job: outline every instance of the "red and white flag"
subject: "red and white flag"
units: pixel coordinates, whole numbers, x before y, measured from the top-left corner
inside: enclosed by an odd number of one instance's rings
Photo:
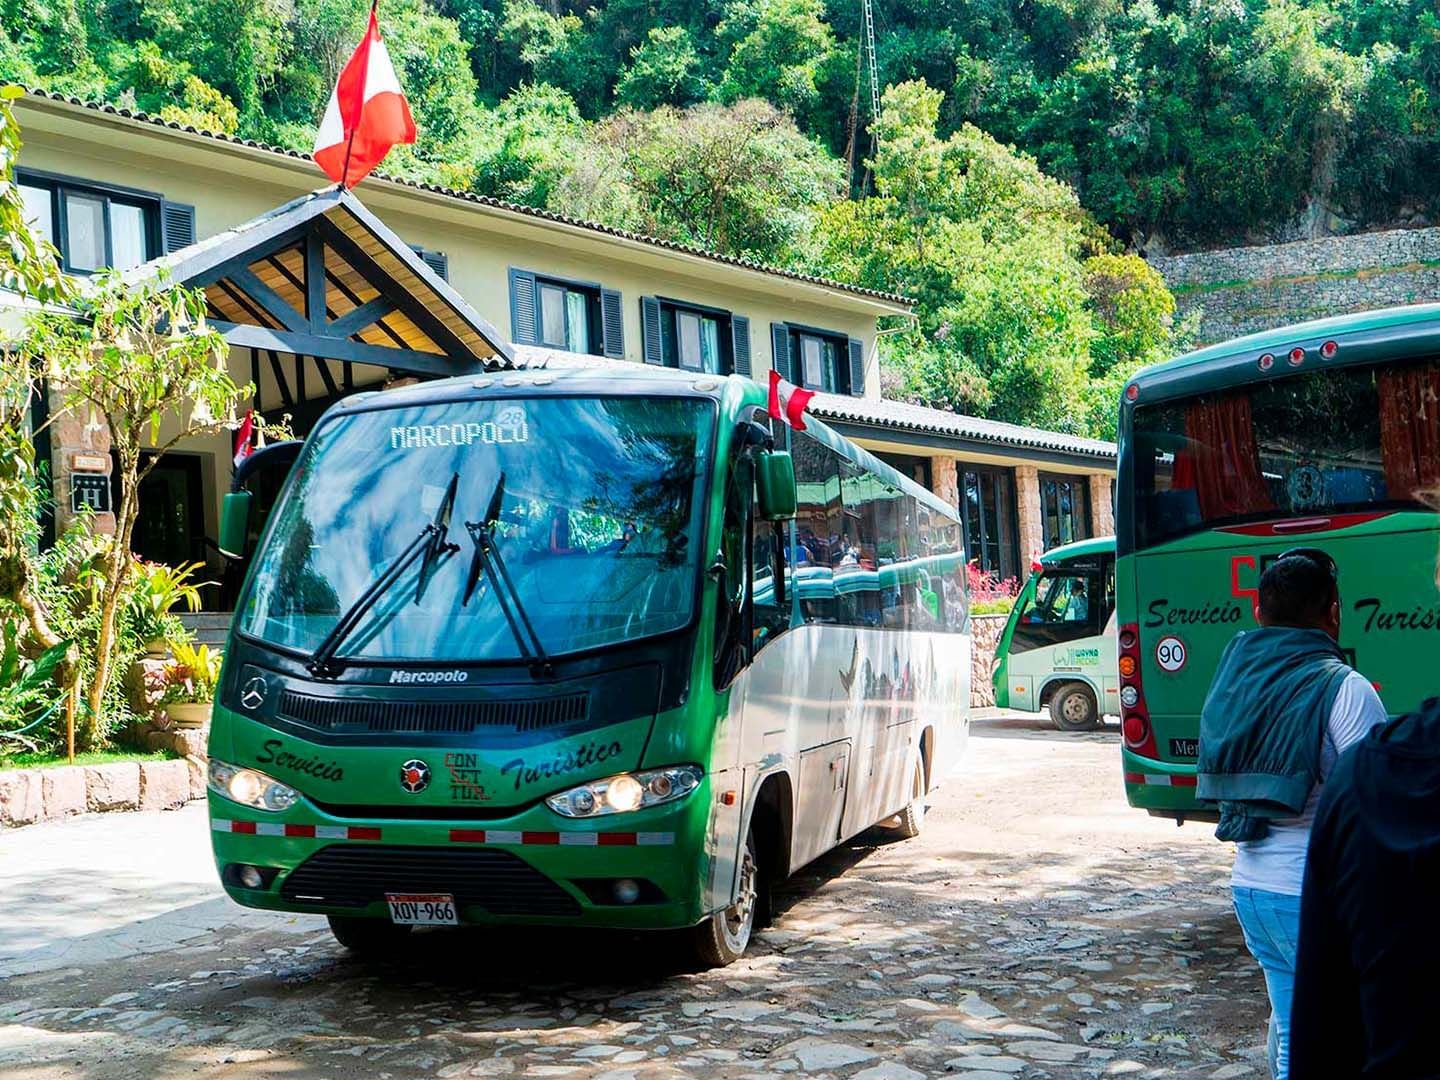
[[[319,128],[313,153],[314,160],[329,177],[347,189],[356,185],[378,165],[394,144],[414,144],[418,132],[379,30],[373,2],[366,34],[343,69]]]
[[[807,427],[803,418],[809,402],[815,395],[815,391],[800,388],[783,378],[772,368],[769,378],[769,415],[774,418],[785,420],[793,430],[803,430]]]
[[[237,468],[255,449],[253,443],[255,428],[253,410],[249,410],[237,429],[235,438],[233,464]]]

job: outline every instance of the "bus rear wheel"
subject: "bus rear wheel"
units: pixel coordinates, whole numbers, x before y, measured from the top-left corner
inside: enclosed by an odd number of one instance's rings
[[[339,916],[328,916],[328,922],[333,935],[344,948],[358,956],[372,958],[394,955],[399,952],[413,928],[405,925],[399,925],[380,919]]]
[[[713,914],[690,931],[696,959],[705,966],[710,968],[727,966],[739,959],[747,947],[753,933],[761,898],[761,879],[752,829],[747,835],[740,870],[740,879],[735,902],[729,907]]]
[[[1094,697],[1088,686],[1078,682],[1067,682],[1056,688],[1049,701],[1049,712],[1054,725],[1059,731],[1073,732],[1094,730],[1099,724],[1098,708]]]
[[[923,827],[926,810],[927,787],[924,760],[917,756],[911,788],[911,800],[895,819],[896,823],[894,831],[897,838],[908,839],[919,836]]]

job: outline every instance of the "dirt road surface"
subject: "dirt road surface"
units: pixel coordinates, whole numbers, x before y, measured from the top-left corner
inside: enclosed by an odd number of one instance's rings
[[[1228,852],[1201,826],[1176,827],[1128,809],[1121,790],[1115,732],[1062,736],[1034,717],[977,720],[966,759],[934,798],[922,837],[898,843],[872,833],[802,871],[782,891],[780,916],[736,966],[704,973],[684,968],[672,940],[657,936],[471,932],[419,935],[400,961],[371,966],[347,957],[319,919],[242,911],[224,898],[213,881],[203,809],[83,819],[0,834],[0,891],[6,910],[0,934],[0,1075],[10,1080],[138,1080],[142,1078],[334,1078],[487,1077],[646,1080],[830,1077],[839,1080],[917,1080],[949,1074],[967,1080],[1091,1077],[1261,1077],[1265,998],[1258,970],[1245,952],[1227,898]]]

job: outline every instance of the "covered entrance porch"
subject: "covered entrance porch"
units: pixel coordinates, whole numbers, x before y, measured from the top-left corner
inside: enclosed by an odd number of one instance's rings
[[[302,196],[260,217],[129,271],[126,278],[157,276],[205,291],[208,319],[230,344],[227,361],[233,380],[254,385],[250,407],[267,421],[286,424],[297,438],[305,436],[332,402],[350,394],[415,380],[459,376],[514,366],[509,344],[414,251],[348,192],[330,189]],[[220,556],[217,541],[221,498],[230,489],[234,453],[233,436],[225,433],[183,440],[166,453],[144,482],[132,547],[141,559],[172,564],[199,562],[206,568],[197,577],[215,583],[201,590],[207,614],[194,620],[201,640],[222,634],[243,570]],[[103,422],[67,420],[54,426],[50,454],[56,487],[58,528],[84,507],[93,511],[99,529],[113,529],[114,483],[108,433]],[[249,484],[263,511],[278,493],[283,477],[260,472]],[[163,446],[174,433],[162,427],[154,444]]]

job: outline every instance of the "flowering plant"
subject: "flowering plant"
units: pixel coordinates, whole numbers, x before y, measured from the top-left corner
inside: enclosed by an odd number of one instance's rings
[[[173,648],[174,660],[163,668],[162,687],[157,703],[162,706],[172,704],[205,703],[213,701],[219,678],[222,658],[221,651],[212,651],[205,645],[194,646],[176,642]]]

